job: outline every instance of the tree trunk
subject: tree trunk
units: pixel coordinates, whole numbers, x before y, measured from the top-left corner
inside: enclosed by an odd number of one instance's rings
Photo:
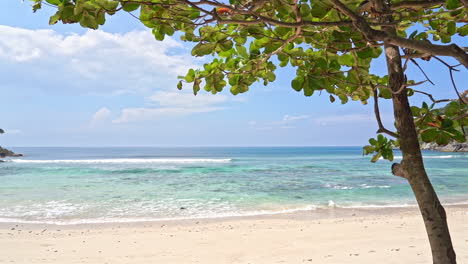
[[[407,95],[406,87],[401,93],[394,94],[392,99],[394,110],[394,116],[399,137],[403,159],[401,163],[401,167],[405,178],[407,178],[413,191],[419,206],[424,221],[432,252],[433,264],[455,264],[456,260],[447,223],[445,211],[440,202],[426,173],[424,166],[417,134]],[[385,45],[385,51],[387,63],[389,79],[389,85],[394,92],[398,91],[406,82],[406,78],[403,71],[401,59],[398,47],[391,45]]]

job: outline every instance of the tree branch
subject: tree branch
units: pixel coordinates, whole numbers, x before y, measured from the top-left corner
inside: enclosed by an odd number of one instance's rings
[[[389,44],[405,48],[413,49],[425,53],[433,55],[448,56],[455,58],[468,69],[468,53],[457,45],[456,44],[444,45],[439,45],[424,41],[412,39],[407,39],[402,37],[390,35],[389,33],[371,28],[369,24],[360,16],[355,13],[344,4],[338,0],[329,0],[337,10],[349,17],[353,22],[353,26],[363,34],[366,39],[376,41],[383,41]]]
[[[381,120],[378,102],[378,95],[377,90],[374,86],[373,88],[374,94],[374,111],[379,128],[377,131],[377,133],[384,133],[396,138],[398,138],[398,136],[396,133],[389,130],[385,128]]]
[[[420,66],[414,59],[410,59],[410,61],[418,67],[418,68],[423,74],[426,78],[426,80],[430,82],[433,85],[435,85],[430,79],[423,69]]]
[[[390,7],[391,10],[395,10],[405,8],[414,9],[432,7],[441,5],[445,3],[445,0],[436,0],[434,1],[404,1],[397,3],[391,4]]]
[[[435,100],[432,94],[417,90],[412,90],[416,93],[420,93],[425,95],[429,97],[430,100],[434,103],[449,102],[454,100],[448,99]]]
[[[453,71],[459,71],[459,70],[455,68],[458,66],[454,66],[450,65],[441,59],[437,57],[434,57],[434,58],[442,63],[447,67],[448,67],[451,81],[454,89],[456,93],[459,98],[461,103],[468,103],[464,100],[466,99],[462,97],[457,88],[453,75]]]

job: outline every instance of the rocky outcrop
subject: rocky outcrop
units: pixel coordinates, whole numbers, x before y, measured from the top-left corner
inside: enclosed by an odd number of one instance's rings
[[[13,152],[13,151],[0,147],[0,158],[9,157],[19,157],[23,156],[22,154],[18,154]]]
[[[424,143],[421,145],[421,149],[426,150],[430,150],[446,152],[468,152],[468,142],[463,143],[455,142],[457,141],[453,141],[446,145],[438,145],[438,144],[434,142],[430,143]]]

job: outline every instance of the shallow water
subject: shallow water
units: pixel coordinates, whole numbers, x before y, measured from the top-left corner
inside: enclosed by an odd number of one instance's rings
[[[366,207],[407,206],[416,203],[406,180],[390,175],[391,162],[381,161],[371,164],[368,157],[363,157],[361,147],[278,147],[273,148],[15,148],[15,151],[25,154],[24,158],[14,158],[0,165],[0,222],[76,223],[142,221],[150,220],[251,215],[306,210],[331,206],[342,207]],[[424,152],[425,164],[432,181],[443,202],[448,203],[462,203],[468,201],[468,155],[454,153]]]

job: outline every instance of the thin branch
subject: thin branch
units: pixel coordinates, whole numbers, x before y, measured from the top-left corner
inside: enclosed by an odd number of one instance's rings
[[[441,5],[445,3],[445,0],[436,0],[434,1],[404,1],[397,3],[391,4],[390,7],[391,10],[395,10],[404,8],[415,9],[433,7]]]
[[[428,53],[411,53],[413,54],[409,54],[401,55],[402,60],[403,59],[408,59],[423,58],[432,57],[432,55]]]
[[[458,66],[452,66],[447,63],[441,59],[437,57],[433,57],[442,63],[446,66],[448,67],[451,81],[454,89],[457,95],[460,100],[461,103],[466,103],[465,100],[459,92],[455,82],[454,79],[453,75],[453,71],[459,71],[459,70],[455,68]]]
[[[401,86],[398,91],[393,91],[390,89],[389,89],[392,94],[400,94],[404,89],[408,87],[415,86],[425,83],[427,80],[422,81],[412,84],[410,84],[406,83],[406,74],[405,76],[405,83],[401,85]]]
[[[379,41],[383,41],[389,44],[405,48],[413,49],[425,53],[433,55],[448,56],[455,58],[460,62],[468,69],[468,53],[457,45],[456,44],[444,45],[439,45],[424,41],[421,40],[409,39],[393,35],[387,32],[371,28],[369,23],[362,17],[355,13],[344,4],[338,0],[329,0],[337,10],[346,15],[353,21],[353,26],[362,33],[364,37],[369,40]]]
[[[416,65],[426,78],[428,82],[429,81],[432,85],[435,85],[429,78],[425,72],[414,59],[410,59],[411,62]]]
[[[464,113],[454,118],[453,120],[458,120],[463,118],[468,117],[468,113]]]
[[[378,102],[378,93],[376,87],[375,88],[372,84],[371,86],[373,86],[374,98],[374,111],[379,128],[377,131],[377,133],[384,133],[391,136],[395,138],[398,138],[398,136],[396,133],[389,130],[385,128],[382,122],[380,115],[379,107]]]
[[[454,100],[450,99],[447,99],[435,100],[432,94],[425,92],[417,90],[412,90],[416,93],[420,93],[425,95],[429,97],[429,98],[433,103],[450,102]]]

